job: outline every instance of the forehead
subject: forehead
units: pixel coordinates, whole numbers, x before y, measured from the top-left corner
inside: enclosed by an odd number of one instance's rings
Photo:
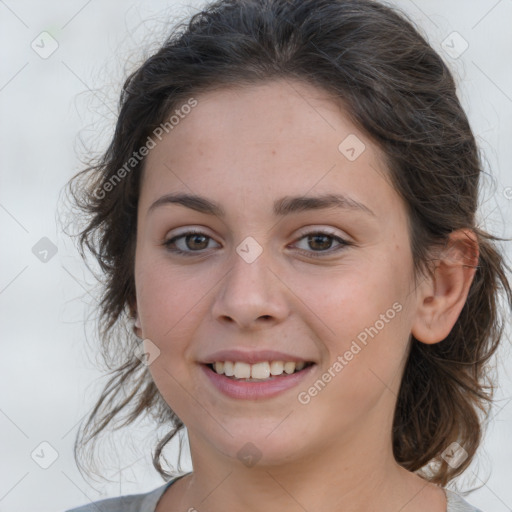
[[[219,201],[227,200],[234,195],[250,198],[305,194],[309,192],[325,193],[350,191],[354,199],[362,201],[371,189],[383,199],[396,200],[396,195],[385,179],[386,171],[381,151],[361,130],[354,125],[344,111],[340,102],[334,101],[325,91],[307,84],[284,80],[255,85],[215,90],[194,96],[198,104],[178,121],[146,157],[141,201],[146,202],[162,193],[179,191],[217,197]]]

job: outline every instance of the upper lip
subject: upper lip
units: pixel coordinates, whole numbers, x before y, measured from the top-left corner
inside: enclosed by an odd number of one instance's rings
[[[270,361],[297,362],[313,362],[312,359],[303,358],[295,355],[273,350],[267,350],[249,351],[236,349],[218,351],[208,356],[201,362],[204,364],[211,364],[215,362],[222,362],[226,361],[239,362],[244,362],[250,364],[254,364],[259,362]]]

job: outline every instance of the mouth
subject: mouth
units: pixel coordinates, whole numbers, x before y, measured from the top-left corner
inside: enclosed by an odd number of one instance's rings
[[[311,362],[297,362],[265,361],[250,364],[242,362],[224,361],[219,361],[214,363],[204,363],[200,365],[210,384],[222,394],[230,398],[250,400],[260,400],[273,397],[297,386],[307,378],[318,364]],[[211,385],[205,389],[211,389]]]
[[[313,362],[302,362],[264,361],[252,364],[243,362],[223,361],[219,361],[205,365],[213,372],[235,381],[252,382],[264,382],[289,376],[303,371],[313,365]]]

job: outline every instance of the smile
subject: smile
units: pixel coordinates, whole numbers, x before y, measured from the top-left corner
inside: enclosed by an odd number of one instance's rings
[[[256,381],[267,380],[274,376],[279,376],[284,373],[289,375],[302,370],[307,366],[314,363],[299,362],[267,361],[257,362],[259,363],[251,364],[239,361],[235,362],[231,361],[218,361],[209,366],[218,374],[235,379],[244,379],[247,381]]]
[[[211,364],[201,364],[202,371],[217,391],[226,396],[237,399],[254,400],[270,398],[296,386],[307,377],[317,365],[311,362],[300,362],[264,361],[252,364],[241,362],[219,361]]]

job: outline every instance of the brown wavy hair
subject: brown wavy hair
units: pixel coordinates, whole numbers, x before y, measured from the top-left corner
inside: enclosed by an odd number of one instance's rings
[[[476,226],[476,215],[482,164],[474,135],[458,98],[452,72],[404,13],[372,0],[223,0],[211,4],[174,29],[160,48],[126,79],[122,89],[115,132],[106,152],[70,180],[67,187],[84,223],[76,235],[81,256],[87,260],[86,251],[99,264],[102,295],[98,325],[104,359],[111,375],[92,411],[80,427],[75,442],[75,458],[80,469],[82,457],[106,427],[121,428],[148,414],[167,431],[153,450],[153,466],[166,479],[175,475],[161,467],[162,449],[184,426],[159,393],[146,366],[133,354],[138,341],[132,330],[135,298],[134,258],[140,176],[146,159],[142,159],[119,180],[119,171],[173,111],[192,97],[215,88],[250,85],[277,79],[299,80],[325,90],[342,103],[354,123],[383,151],[392,183],[408,207],[411,247],[417,273],[432,270],[431,248],[447,242],[449,233],[464,227],[475,231],[479,246],[478,267],[463,310],[447,338],[436,344],[424,344],[412,338],[394,415],[393,436],[394,457],[401,466],[443,486],[469,466],[481,440],[493,394],[492,358],[503,336],[505,312],[512,308],[512,295],[507,276],[509,270],[498,248],[498,239]],[[467,451],[468,457],[459,467],[450,467],[440,455],[455,440]],[[503,312],[499,306],[501,293],[504,297]]]

